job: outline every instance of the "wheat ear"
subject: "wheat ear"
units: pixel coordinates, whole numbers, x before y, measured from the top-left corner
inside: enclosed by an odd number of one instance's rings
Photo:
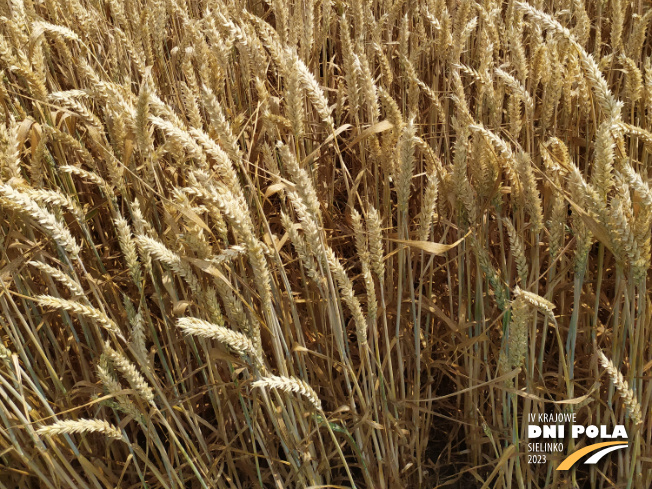
[[[76,296],[85,296],[83,289],[80,284],[71,277],[58,269],[39,261],[30,261],[28,264],[40,270],[65,286]]]
[[[630,389],[628,383],[624,378],[621,372],[616,367],[610,359],[608,359],[602,351],[598,351],[598,356],[600,363],[608,373],[612,383],[616,388],[620,394],[627,410],[633,422],[637,425],[642,423],[642,417],[639,403],[632,389]]]
[[[108,341],[106,341],[104,350],[107,357],[121,373],[122,373],[129,383],[138,394],[142,398],[150,404],[154,404],[154,396],[152,389],[134,364],[123,354],[113,349]]]
[[[321,411],[322,409],[321,402],[313,388],[304,381],[294,377],[273,376],[264,377],[252,383],[253,388],[268,388],[281,390],[288,393],[297,393],[307,398],[317,410]]]
[[[108,331],[114,334],[124,340],[124,337],[114,321],[109,318],[101,311],[93,307],[84,305],[74,301],[64,299],[46,295],[38,295],[34,299],[44,306],[52,308],[64,309],[64,310],[75,313],[88,318],[94,321]]]
[[[239,332],[233,331],[223,326],[217,325],[197,318],[185,317],[179,319],[177,324],[185,333],[206,338],[212,338],[226,345],[241,356],[248,356],[257,361],[262,365],[262,359],[258,354],[252,342],[246,335]]]
[[[72,236],[69,230],[52,214],[44,208],[38,205],[32,198],[25,194],[14,189],[8,185],[0,185],[0,204],[15,211],[27,214],[36,221],[51,235],[53,239],[73,257],[78,257],[81,249]]]
[[[545,299],[539,295],[528,291],[522,290],[520,287],[516,286],[513,292],[516,297],[520,297],[526,302],[538,309],[542,311],[547,313],[552,314],[552,310],[556,307],[553,303]]]
[[[54,424],[43,426],[36,431],[40,435],[52,436],[62,434],[70,434],[96,432],[101,433],[110,438],[117,439],[122,439],[122,433],[117,427],[103,420],[82,419],[78,420],[70,420],[58,421]]]

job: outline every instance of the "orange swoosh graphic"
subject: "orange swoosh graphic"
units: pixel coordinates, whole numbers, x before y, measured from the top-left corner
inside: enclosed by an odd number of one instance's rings
[[[611,442],[604,442],[590,445],[583,448],[575,452],[569,456],[560,464],[556,470],[567,470],[571,468],[579,459],[586,455],[590,453],[598,450],[605,447],[616,445],[627,445],[627,442],[617,441]]]

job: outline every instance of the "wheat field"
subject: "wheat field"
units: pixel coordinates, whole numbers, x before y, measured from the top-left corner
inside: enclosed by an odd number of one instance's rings
[[[652,4],[619,0],[395,0],[2,0],[0,12],[0,488],[150,489],[343,488],[643,488],[652,486],[651,350],[652,290],[647,285],[651,257],[652,191],[648,183],[652,153]],[[580,424],[625,425],[630,445],[596,463],[557,472],[559,461],[592,440],[571,440],[544,465],[528,461],[528,419],[542,413],[572,413]]]

